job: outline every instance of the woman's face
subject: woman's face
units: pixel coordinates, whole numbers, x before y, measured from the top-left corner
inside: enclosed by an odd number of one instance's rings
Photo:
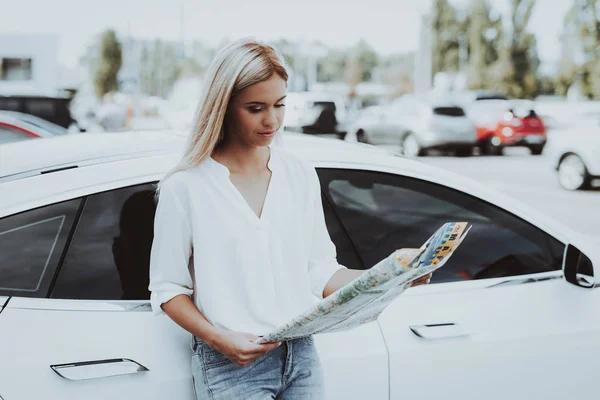
[[[283,123],[285,112],[286,81],[276,74],[267,80],[250,86],[243,90],[230,101],[225,122],[226,141],[234,140],[248,146],[265,146],[271,143],[275,135]]]

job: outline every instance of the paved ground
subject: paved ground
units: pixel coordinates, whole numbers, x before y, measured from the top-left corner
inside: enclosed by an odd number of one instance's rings
[[[570,192],[563,189],[558,184],[555,173],[544,156],[531,156],[526,148],[515,148],[505,151],[505,156],[499,157],[476,156],[465,158],[438,156],[421,157],[420,160],[468,176],[502,191],[507,194],[536,207],[541,211],[548,214],[576,230],[592,235],[600,237],[600,188],[587,191]]]

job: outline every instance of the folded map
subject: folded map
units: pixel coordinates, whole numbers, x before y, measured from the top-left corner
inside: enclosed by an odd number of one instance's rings
[[[256,343],[267,343],[295,339],[321,333],[341,331],[353,328],[377,319],[383,310],[410,286],[413,281],[443,266],[466,236],[470,228],[466,222],[448,222],[443,225],[418,249],[401,249],[397,250],[358,277],[292,320],[257,340]]]

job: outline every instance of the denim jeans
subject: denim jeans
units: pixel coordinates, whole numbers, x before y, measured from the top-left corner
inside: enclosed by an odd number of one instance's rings
[[[238,366],[223,355],[210,347],[198,338],[193,338],[192,345],[193,352],[191,366],[194,388],[197,400],[231,400],[235,399],[256,400],[272,399],[285,400],[324,399],[324,384],[322,367],[312,337],[298,339],[282,342],[280,346],[264,355],[248,366],[242,367]]]

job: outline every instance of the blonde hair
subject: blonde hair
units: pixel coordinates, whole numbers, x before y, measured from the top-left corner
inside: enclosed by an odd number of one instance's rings
[[[210,64],[206,76],[202,96],[200,100],[192,130],[182,158],[174,168],[165,175],[158,185],[157,196],[163,182],[176,172],[191,169],[202,163],[206,158],[210,157],[224,138],[224,121],[230,100],[245,88],[271,78],[275,73],[287,82],[288,78],[288,73],[283,57],[271,46],[253,39],[242,39],[233,42],[221,49]]]

